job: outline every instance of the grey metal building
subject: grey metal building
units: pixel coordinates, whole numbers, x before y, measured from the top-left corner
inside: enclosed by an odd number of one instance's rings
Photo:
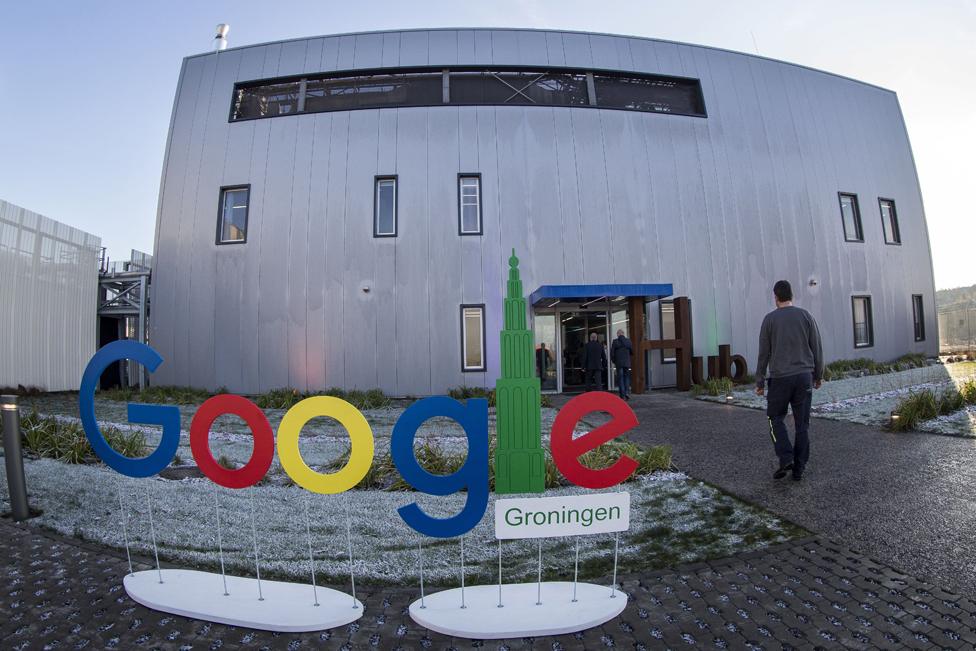
[[[592,331],[604,339],[628,323],[635,300],[645,309],[645,338],[668,339],[672,295],[691,298],[695,355],[714,355],[721,343],[755,363],[759,323],[771,306],[771,284],[780,277],[793,281],[797,302],[819,318],[828,360],[864,356],[886,360],[908,352],[936,353],[938,342],[929,238],[911,148],[895,92],[790,63],[718,49],[635,37],[537,30],[445,29],[350,34],[276,42],[187,57],[181,70],[162,175],[153,266],[151,343],[166,359],[151,381],[253,392],[287,386],[302,389],[378,387],[390,394],[432,394],[460,385],[492,386],[498,374],[498,343],[508,258],[516,248],[532,312],[544,389],[571,390],[580,383],[578,345]],[[668,351],[648,352],[649,386],[672,385],[675,375]]]

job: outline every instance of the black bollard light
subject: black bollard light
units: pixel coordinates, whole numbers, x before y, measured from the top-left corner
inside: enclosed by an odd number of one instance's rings
[[[3,435],[3,441],[6,471],[12,517],[14,521],[22,521],[30,518],[23,461],[17,396],[11,395],[2,395],[0,399],[0,413],[2,413]]]

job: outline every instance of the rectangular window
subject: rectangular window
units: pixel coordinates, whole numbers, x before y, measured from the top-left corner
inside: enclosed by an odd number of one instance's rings
[[[428,106],[443,103],[443,74],[440,70],[420,73],[410,73],[376,74],[351,77],[339,77],[307,80],[304,109],[307,112],[318,112],[388,107]]]
[[[586,76],[583,72],[553,72],[542,70],[476,70],[470,71],[450,71],[449,78],[451,103],[473,105],[510,104],[533,104],[545,106],[584,106],[589,104]]]
[[[869,347],[873,346],[873,324],[871,302],[870,296],[853,296],[852,301],[853,322],[854,334],[854,344],[856,348]]]
[[[459,178],[459,235],[482,235],[481,199],[481,179],[479,174],[461,174]]]
[[[853,194],[839,193],[839,198],[843,222],[845,240],[853,242],[863,242],[863,232],[857,196]]]
[[[925,341],[925,336],[924,311],[923,306],[923,299],[922,295],[912,295],[914,331],[914,338],[916,342]]]
[[[298,112],[301,86],[300,82],[277,83],[248,87],[240,87],[236,88],[232,111],[232,121],[293,114]]]
[[[242,243],[246,242],[246,236],[248,215],[249,193],[250,186],[227,187],[221,188],[217,229],[216,244]]]
[[[885,240],[886,244],[901,244],[900,234],[894,200],[879,198],[879,202],[884,233]]]
[[[705,117],[705,109],[699,80],[693,79],[669,78],[648,76],[640,77],[629,74],[616,74],[598,73],[593,76],[596,103],[598,107]]]
[[[485,357],[485,338],[484,305],[461,305],[462,370],[466,372],[486,370]]]
[[[662,300],[660,303],[660,325],[661,339],[672,339],[675,337],[674,304],[672,300]],[[672,348],[661,350],[661,363],[676,363],[676,350]]]
[[[374,237],[395,237],[397,233],[397,176],[392,176],[375,178],[374,217]]]

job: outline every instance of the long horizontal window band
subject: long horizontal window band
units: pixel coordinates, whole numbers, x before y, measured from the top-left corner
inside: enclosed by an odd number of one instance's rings
[[[392,68],[325,73],[316,75],[251,81],[235,84],[229,121],[238,121],[297,114],[364,109],[450,105],[489,106],[505,105],[583,107],[638,111],[698,117],[707,117],[699,79],[628,72],[559,68],[498,66],[486,67],[456,67],[450,68]]]

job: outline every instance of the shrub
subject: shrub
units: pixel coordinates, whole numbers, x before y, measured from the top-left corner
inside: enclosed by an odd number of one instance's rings
[[[77,423],[63,421],[50,417],[41,417],[35,410],[21,418],[21,428],[24,450],[30,454],[75,464],[96,462],[97,458],[94,453],[81,425]],[[147,447],[144,435],[139,430],[126,433],[114,428],[103,428],[102,432],[108,443],[114,450],[128,457],[141,457],[147,455]]]
[[[461,386],[448,390],[448,395],[457,400],[465,400],[473,398],[482,398],[487,399],[490,407],[496,407],[496,398],[494,389],[487,389],[480,387]],[[552,407],[553,403],[551,397],[546,394],[540,394],[540,407]]]

